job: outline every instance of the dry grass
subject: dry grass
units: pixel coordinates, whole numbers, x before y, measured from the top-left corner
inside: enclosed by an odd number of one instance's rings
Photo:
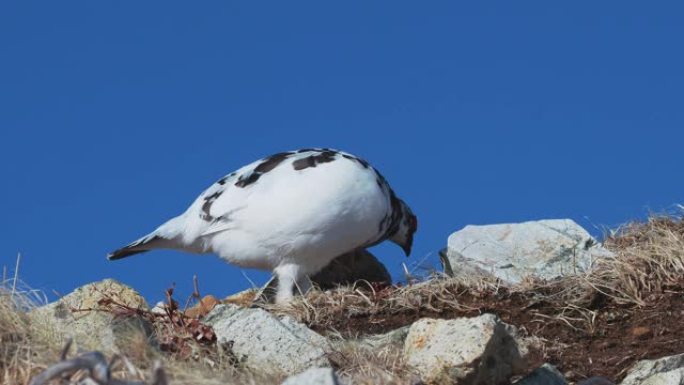
[[[429,280],[401,287],[388,287],[381,290],[374,290],[372,286],[363,282],[326,291],[311,290],[305,297],[298,297],[286,306],[272,305],[262,305],[268,310],[277,314],[288,315],[308,325],[320,330],[334,330],[334,325],[343,320],[367,316],[401,314],[422,311],[437,313],[456,310],[472,310],[472,308],[458,299],[464,295],[497,291],[499,287],[495,280],[485,277],[452,278],[440,275],[433,275]]]
[[[419,377],[407,367],[403,359],[401,351],[394,346],[388,345],[375,348],[368,346],[361,346],[357,343],[342,343],[331,357],[332,364],[336,369],[339,376],[344,379],[351,379],[353,384],[366,385],[409,385],[419,383]]]
[[[32,342],[30,325],[25,312],[44,302],[39,293],[25,288],[16,275],[10,279],[3,273],[3,279],[0,283],[0,384],[20,384],[27,383],[30,377],[36,373],[41,363],[58,358],[58,349],[54,349],[50,346]]]
[[[46,324],[35,324],[39,318],[29,318],[26,314],[46,301],[37,291],[25,289],[16,278],[6,279],[0,284],[0,385],[28,384],[30,379],[60,360],[60,355],[63,348],[64,336],[46,335],[45,330],[51,327]],[[151,348],[146,336],[141,333],[127,334],[127,340],[121,344],[126,349],[107,358],[119,357],[111,367],[113,377],[124,380],[149,380],[155,360],[160,361],[169,379],[172,384],[191,384],[210,385],[215,384],[256,385],[279,384],[284,376],[280,374],[257,373],[235,367],[233,358],[228,351],[218,347],[210,354],[190,358],[164,354]],[[86,375],[81,371],[67,379],[75,384]]]
[[[653,216],[645,223],[636,222],[625,225],[608,238],[604,244],[615,253],[615,257],[603,261],[588,279],[592,286],[603,293],[623,303],[633,303],[642,306],[648,304],[648,295],[655,292],[661,292],[671,287],[680,285],[684,276],[684,220],[670,216]]]

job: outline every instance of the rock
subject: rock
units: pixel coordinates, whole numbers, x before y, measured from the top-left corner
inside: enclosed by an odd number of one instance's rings
[[[518,381],[513,384],[515,385],[567,385],[567,382],[561,373],[553,366],[547,363],[536,369],[531,373]]]
[[[185,311],[185,315],[191,318],[199,318],[204,316],[210,312],[215,306],[221,303],[217,298],[212,295],[206,295],[197,304],[190,308]]]
[[[631,334],[635,337],[639,338],[640,339],[647,339],[653,336],[653,332],[650,328],[642,326],[638,327],[636,327],[631,329]]]
[[[636,363],[628,372],[621,384],[622,385],[679,385],[684,384],[684,353],[679,355],[669,356],[654,360],[643,360]]]
[[[332,368],[311,368],[301,373],[290,377],[288,377],[281,385],[337,385],[340,383]]]
[[[342,339],[331,339],[329,340],[335,352],[362,349],[371,349],[377,352],[383,349],[389,349],[393,350],[398,349],[403,349],[404,343],[410,327],[409,326],[405,326],[386,333],[380,334],[362,336],[358,338]]]
[[[596,377],[591,377],[584,380],[578,382],[576,385],[615,385],[614,382],[610,381],[608,378],[600,376],[594,376]]]
[[[243,307],[250,307],[254,302],[256,298],[259,293],[259,289],[247,289],[242,291],[225,298],[221,301],[222,303],[231,304],[237,305]]]
[[[383,334],[371,335],[365,336],[359,340],[361,344],[375,349],[387,346],[394,346],[403,347],[404,344],[409,332],[410,326],[406,326],[399,328]]]
[[[227,343],[232,341],[232,351],[246,366],[261,370],[282,372],[288,374],[294,374],[311,367],[322,366],[330,366],[326,354],[329,350],[328,340],[287,316],[279,318],[262,309],[256,308],[244,308],[231,304],[216,306],[206,317],[202,322],[213,327],[219,343]]]
[[[452,234],[449,238],[446,258],[442,259],[445,271],[455,276],[467,276],[475,273],[493,276],[508,284],[520,283],[524,278],[531,276],[543,279],[551,279],[566,275],[580,273],[589,270],[596,259],[611,256],[611,252],[599,245],[581,226],[569,219],[556,219],[535,221],[513,224],[501,224],[478,226],[470,225]]]
[[[166,307],[166,303],[162,301],[158,301],[155,305],[150,311],[155,314],[162,315],[163,315],[167,314]]]
[[[323,290],[334,288],[335,286],[351,284],[357,281],[365,281],[382,285],[387,285],[391,284],[391,276],[383,264],[371,253],[364,249],[354,251],[350,252],[336,258],[326,267],[320,272],[311,277],[311,280]]]
[[[68,338],[72,338],[76,348],[87,350],[98,350],[106,352],[119,352],[131,348],[134,342],[146,343],[153,338],[153,328],[148,322],[134,315],[115,317],[111,312],[97,311],[103,307],[101,303],[110,299],[132,308],[148,309],[148,305],[142,296],[131,288],[111,279],[85,285],[54,302],[35,309],[29,313],[31,323],[32,333],[38,338],[48,339],[60,344]],[[86,309],[95,309],[90,312]]]
[[[524,361],[522,357],[526,354],[526,348],[517,341],[515,328],[502,322],[495,314],[485,314],[479,317],[444,320],[424,318],[417,321],[410,327],[404,346],[404,356],[408,365],[418,372],[425,382],[435,384],[456,383],[460,385],[481,384],[490,384],[494,385],[507,382],[512,375],[524,369]]]

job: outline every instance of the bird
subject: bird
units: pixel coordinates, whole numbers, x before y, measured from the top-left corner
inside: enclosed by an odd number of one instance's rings
[[[411,252],[414,235],[418,225],[417,218],[407,204],[397,196],[385,178],[365,160],[349,153],[327,148],[306,148],[274,154],[258,160],[224,176],[203,191],[183,213],[167,221],[150,233],[106,255],[109,260],[117,260],[156,249],[172,249],[199,254],[214,254],[233,265],[271,271],[277,280],[276,303],[285,304],[291,301],[297,290],[303,294],[310,289],[311,283],[308,277],[320,271],[337,257],[348,252],[367,248],[387,240],[401,247],[408,258]]]

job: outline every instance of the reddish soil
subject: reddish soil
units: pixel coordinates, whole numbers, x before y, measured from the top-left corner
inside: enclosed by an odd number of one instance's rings
[[[592,320],[582,321],[579,311],[565,312],[566,317],[574,318],[568,322],[558,319],[561,306],[537,299],[540,294],[528,293],[508,293],[502,289],[498,293],[474,296],[467,294],[458,296],[459,303],[476,309],[471,311],[445,309],[441,312],[425,311],[363,315],[341,320],[330,327],[349,335],[381,333],[409,324],[420,318],[427,317],[446,319],[467,316],[475,316],[482,313],[495,313],[507,323],[516,325],[523,335],[541,337],[544,341],[544,347],[531,353],[530,371],[545,362],[554,364],[571,382],[594,376],[604,376],[618,383],[637,360],[657,358],[684,352],[684,331],[680,317],[684,316],[684,281],[683,284],[660,293],[650,294],[647,302],[654,305],[646,307],[638,307],[631,305],[619,305],[604,297],[595,297],[585,312]]]

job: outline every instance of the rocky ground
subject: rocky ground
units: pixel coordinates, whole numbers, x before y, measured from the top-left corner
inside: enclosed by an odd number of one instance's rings
[[[684,332],[680,320],[684,313],[684,222],[674,217],[655,217],[644,223],[632,223],[608,235],[602,245],[571,220],[553,220],[489,226],[469,226],[451,235],[442,256],[443,272],[405,286],[389,286],[387,271],[371,254],[364,251],[344,256],[327,271],[313,278],[320,287],[332,289],[311,291],[288,306],[275,306],[256,299],[252,290],[221,300],[207,295],[190,308],[177,304],[170,289],[164,302],[151,308],[134,289],[112,280],[89,284],[53,303],[37,307],[27,291],[17,290],[13,282],[0,291],[0,384],[30,383],[153,384],[453,384],[672,384],[684,384]]]

